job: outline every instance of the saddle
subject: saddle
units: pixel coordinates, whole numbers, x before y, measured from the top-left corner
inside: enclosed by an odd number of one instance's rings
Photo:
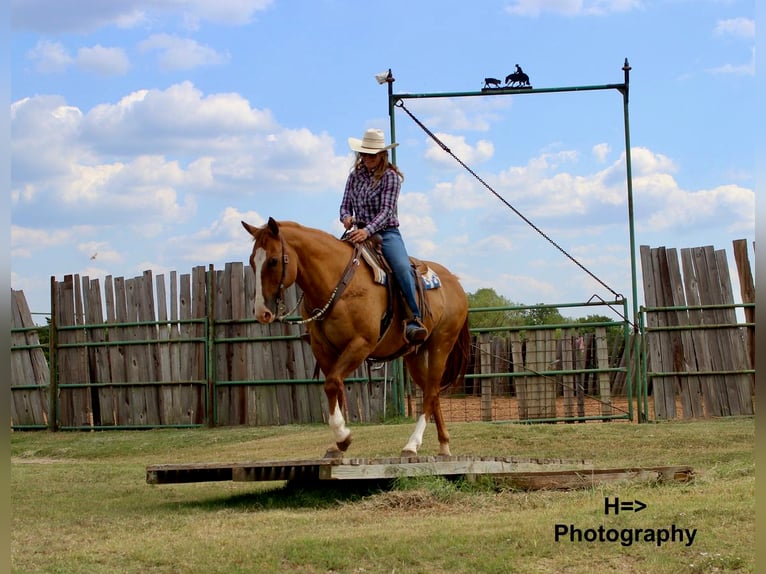
[[[394,287],[393,273],[382,252],[382,237],[378,234],[374,234],[361,245],[361,254],[372,270],[377,283],[385,285],[387,289],[387,304],[386,311],[381,320],[380,334],[381,339],[387,332],[390,327],[393,316],[395,299],[402,309],[409,310],[400,290]],[[438,277],[434,271],[430,269],[426,263],[414,257],[410,257],[410,263],[415,273],[416,294],[418,305],[424,318],[431,316],[431,309],[425,294],[426,289],[433,289],[441,286]]]

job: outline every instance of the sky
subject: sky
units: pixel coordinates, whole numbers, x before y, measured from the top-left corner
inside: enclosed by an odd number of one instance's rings
[[[756,145],[755,2],[751,0],[440,0],[369,2],[335,0],[10,0],[10,287],[23,290],[33,313],[50,312],[50,278],[73,274],[97,278],[190,272],[195,266],[248,260],[252,242],[239,220],[260,226],[269,218],[291,220],[339,235],[338,207],[353,158],[346,141],[375,126],[391,136],[387,87],[374,77],[391,69],[395,94],[440,94],[480,92],[486,77],[504,78],[520,64],[535,89],[623,84],[625,59],[630,64],[629,125],[636,258],[640,246],[684,248],[710,245],[727,251],[733,273],[732,240],[755,241]],[[492,192],[439,146],[402,109],[395,109],[396,161],[405,176],[399,203],[401,230],[411,256],[440,262],[458,274],[467,293],[489,287],[516,304],[568,303],[633,295],[623,96],[613,89],[479,96],[403,99],[404,106],[490,187]],[[573,263],[527,222],[533,224],[599,280]],[[643,305],[639,260],[637,304]]]

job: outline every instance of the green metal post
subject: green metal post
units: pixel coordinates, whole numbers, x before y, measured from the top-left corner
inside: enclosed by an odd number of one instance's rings
[[[624,76],[624,87],[621,91],[623,98],[624,126],[627,188],[628,219],[629,227],[629,242],[631,266],[632,298],[632,317],[634,328],[634,355],[636,364],[640,364],[639,341],[639,336],[641,332],[639,328],[639,321],[637,283],[637,266],[635,244],[634,209],[633,200],[632,171],[629,116],[629,74],[631,67],[626,57],[623,66]],[[635,369],[636,375],[643,373],[643,369]],[[645,388],[645,385],[638,384],[638,377],[636,388]]]
[[[58,365],[57,348],[58,343],[57,322],[56,320],[57,312],[56,279],[53,275],[51,278],[51,319],[49,327],[49,399],[48,426],[49,430],[54,432],[58,430],[58,382],[57,377]]]
[[[396,132],[395,127],[395,113],[394,106],[395,102],[393,96],[393,82],[395,81],[390,68],[386,79],[388,94],[388,109],[390,124],[390,139],[391,143],[395,142],[395,136]],[[396,148],[392,148],[391,152],[392,162],[396,166]]]

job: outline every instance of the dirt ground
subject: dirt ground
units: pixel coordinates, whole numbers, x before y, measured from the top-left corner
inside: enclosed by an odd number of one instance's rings
[[[455,397],[443,396],[439,399],[446,422],[470,422],[482,420],[480,397]],[[605,414],[613,416],[628,415],[628,400],[624,397],[616,397],[611,400],[611,405],[605,405],[598,400],[585,398],[584,403],[584,416],[589,417]],[[522,420],[519,410],[519,400],[515,397],[502,397],[492,399],[491,421],[515,421]],[[539,410],[537,416],[531,415],[528,419],[541,418],[561,418],[568,416],[563,397],[556,400],[555,414]],[[654,416],[653,403],[649,400],[649,414],[651,420]],[[408,402],[408,410],[415,409],[415,401],[413,397]],[[576,416],[580,416],[576,401],[571,412]],[[634,403],[633,422],[637,422],[637,409]],[[632,422],[627,419],[616,419],[617,422]]]

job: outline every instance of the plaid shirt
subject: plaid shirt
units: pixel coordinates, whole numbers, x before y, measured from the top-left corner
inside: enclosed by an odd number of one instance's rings
[[[372,174],[362,166],[351,173],[348,178],[340,208],[340,221],[353,214],[356,222],[361,222],[371,235],[386,228],[399,226],[398,216],[398,199],[401,186],[401,181],[397,173],[392,169],[388,169],[377,183],[374,182]]]

